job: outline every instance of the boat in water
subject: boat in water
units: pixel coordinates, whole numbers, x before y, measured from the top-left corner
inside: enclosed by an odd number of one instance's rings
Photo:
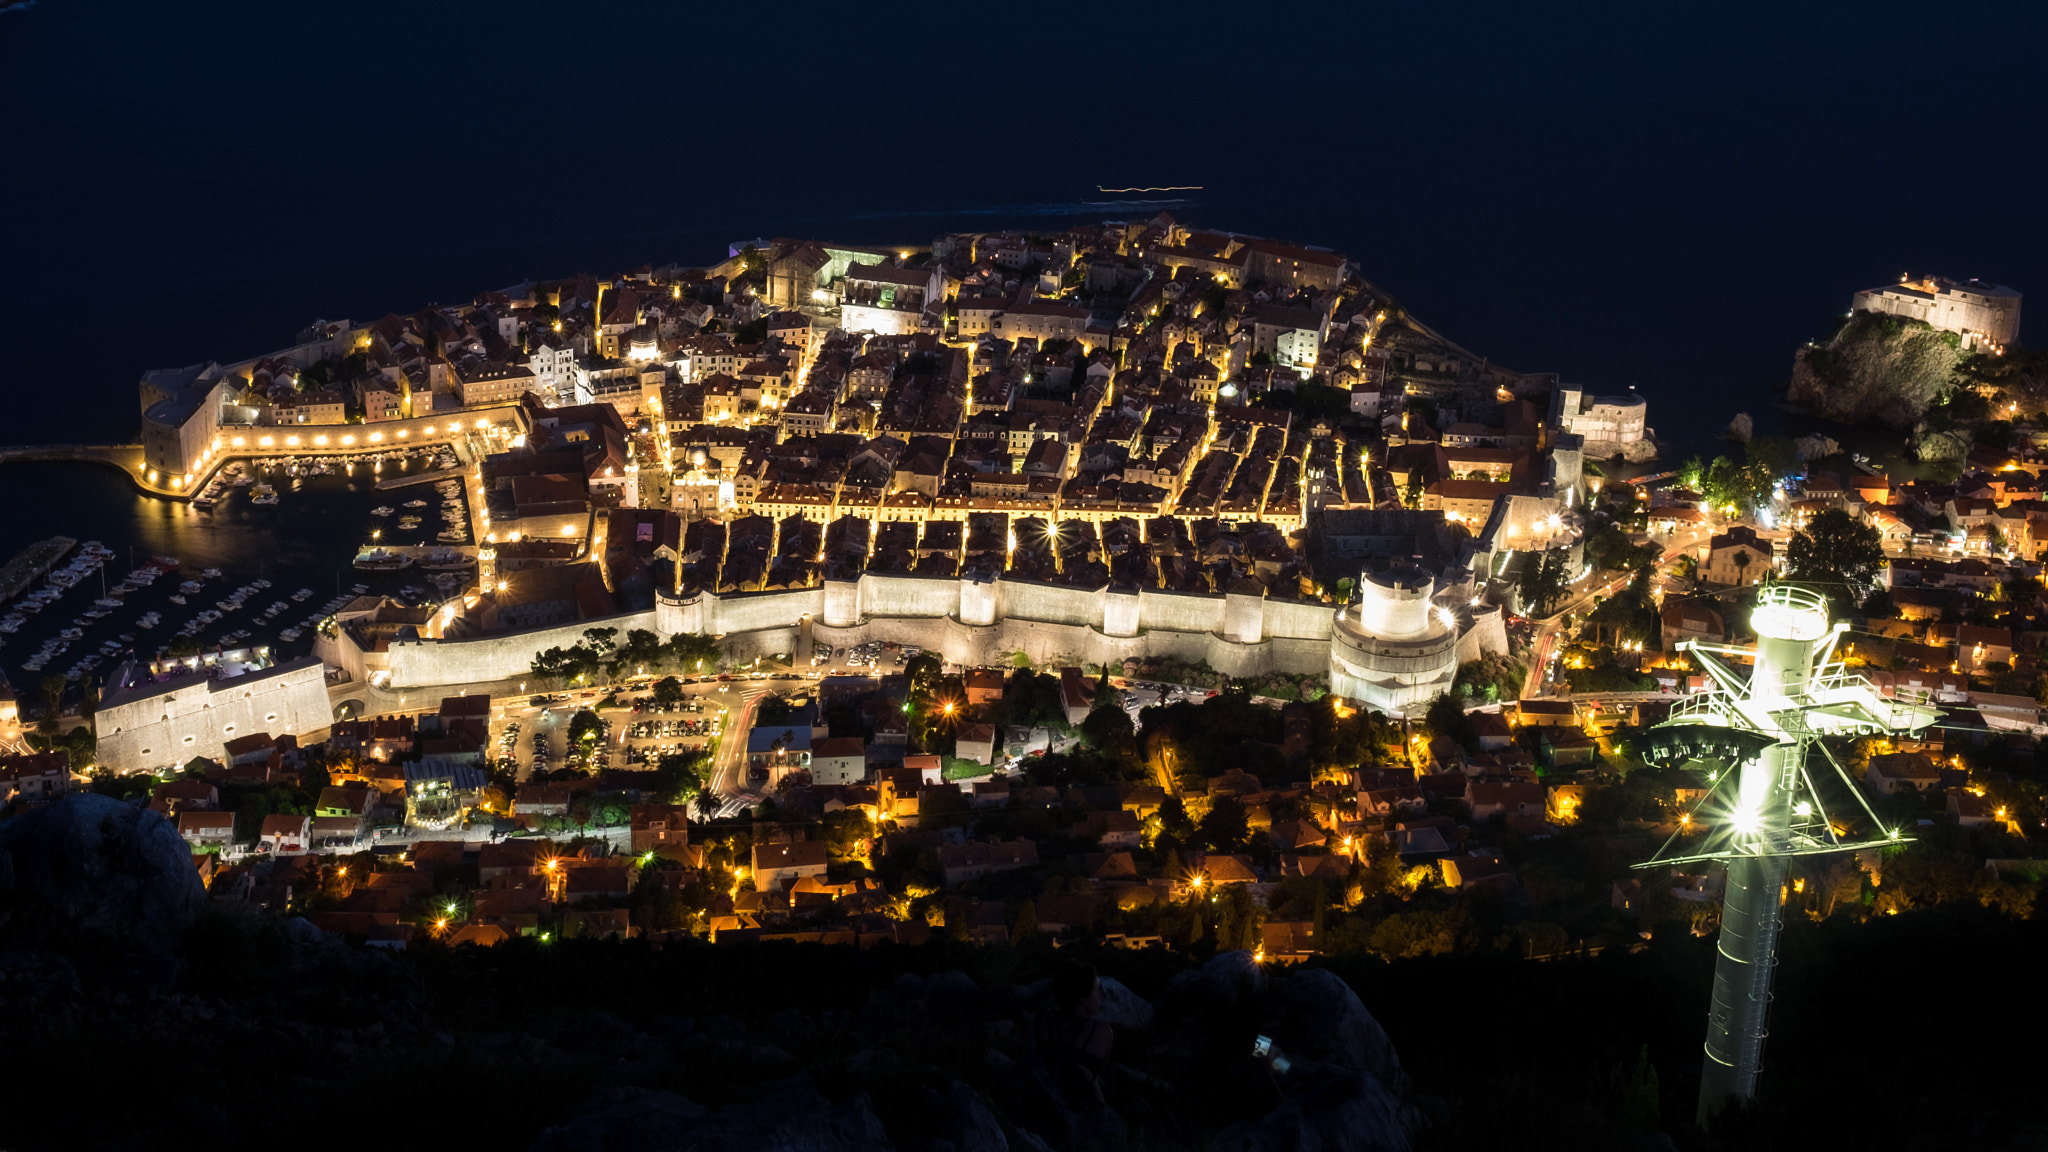
[[[274,505],[278,503],[278,495],[274,487],[267,483],[256,484],[252,491],[251,502],[260,505]]]
[[[393,507],[386,505],[381,505],[371,510],[371,514],[375,517],[387,517],[391,515],[396,511]]]
[[[360,570],[371,571],[398,571],[410,567],[414,562],[410,555],[381,548],[373,548],[357,554],[353,566]]]

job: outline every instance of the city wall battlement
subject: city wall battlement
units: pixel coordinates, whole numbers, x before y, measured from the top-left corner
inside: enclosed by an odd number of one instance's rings
[[[794,652],[803,619],[811,619],[815,641],[840,647],[878,640],[923,647],[963,666],[1003,663],[1022,653],[1039,664],[1117,664],[1127,659],[1168,658],[1207,665],[1230,676],[1332,672],[1336,608],[1326,604],[1268,599],[1254,593],[1194,594],[1114,587],[1086,590],[1008,579],[944,578],[872,574],[815,588],[721,594],[703,590],[661,597],[651,610],[483,638],[392,642],[384,665],[394,689],[522,678],[539,650],[576,645],[589,628],[646,629],[665,639],[679,633],[717,635],[728,659],[737,662]],[[1426,680],[1434,682],[1462,661],[1507,648],[1499,611],[1488,607],[1446,644]]]

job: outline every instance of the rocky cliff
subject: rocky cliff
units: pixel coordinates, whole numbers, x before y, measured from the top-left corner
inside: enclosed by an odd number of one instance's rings
[[[540,1150],[797,1149],[950,1152],[1139,1147],[1390,1152],[1406,1148],[1415,1111],[1402,1102],[1407,1078],[1387,1036],[1347,982],[1327,971],[1272,974],[1242,951],[1219,954],[1202,966],[1151,972],[1156,1003],[1105,975],[1098,1018],[1116,1031],[1102,1083],[1107,1107],[1067,1101],[1037,1073],[1026,1036],[1049,996],[1049,980],[1017,981],[1021,954],[939,942],[921,950],[797,950],[762,946],[518,939],[490,950],[424,945],[403,954],[345,944],[299,917],[276,918],[246,903],[208,900],[174,831],[156,813],[89,794],[70,798],[0,825],[0,1047],[27,1057],[11,1083],[21,1101],[86,1100],[97,1090],[105,1107],[17,1108],[7,1128],[8,1149],[174,1148],[308,1142],[320,1147],[338,1133],[461,1123],[468,1144]],[[977,972],[925,965],[979,961]]]
[[[1964,356],[1956,334],[1937,331],[1920,322],[1858,311],[1826,344],[1801,349],[1795,358],[1787,399],[1814,414],[1853,424],[1877,422],[1901,429],[1911,428],[1940,396],[1957,383],[1957,369]]]

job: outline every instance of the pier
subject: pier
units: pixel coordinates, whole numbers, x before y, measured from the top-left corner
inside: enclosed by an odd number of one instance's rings
[[[143,494],[184,502],[204,489],[218,470],[232,461],[281,456],[326,457],[372,454],[383,450],[441,444],[452,450],[465,466],[490,448],[476,445],[478,435],[511,437],[525,433],[521,410],[516,403],[487,405],[464,411],[466,418],[447,415],[417,417],[367,424],[222,427],[200,465],[190,477],[161,474],[148,467],[140,444],[57,444],[0,446],[0,463],[89,462],[119,469]],[[434,479],[456,478],[459,470],[432,473]]]
[[[446,480],[463,481],[467,474],[466,468],[458,467],[410,475],[404,475],[378,480],[374,486],[375,490],[382,491],[396,489],[426,483],[432,483]]]
[[[143,450],[141,444],[92,445],[88,444],[32,445],[0,446],[0,463],[73,462],[97,463],[120,470],[146,489],[151,488],[144,479]]]
[[[77,545],[78,541],[68,537],[58,536],[38,542],[16,554],[0,571],[0,601],[11,600],[48,572]]]

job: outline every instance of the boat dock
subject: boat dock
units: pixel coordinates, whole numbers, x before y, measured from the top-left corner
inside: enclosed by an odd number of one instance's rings
[[[394,545],[366,546],[358,550],[357,559],[373,552],[379,552],[392,557],[403,556],[424,567],[424,562],[440,562],[449,564],[457,569],[476,563],[477,555],[477,546],[473,544],[461,545]],[[462,563],[456,566],[458,558]]]
[[[16,554],[0,571],[0,600],[12,600],[32,583],[46,574],[79,543],[76,539],[59,536],[38,542]]]
[[[466,469],[461,467],[445,469],[411,475],[404,475],[378,480],[374,486],[377,491],[389,490],[426,483],[431,483],[447,480],[461,481],[466,475]]]

